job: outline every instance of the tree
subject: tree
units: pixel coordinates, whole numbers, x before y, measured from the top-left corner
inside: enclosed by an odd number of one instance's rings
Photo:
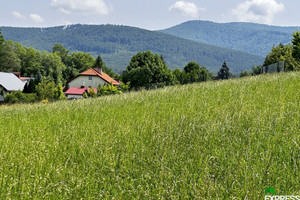
[[[98,55],[93,66],[93,68],[102,68],[102,69],[106,68],[106,66],[100,55]]]
[[[293,44],[292,47],[293,51],[292,49],[292,55],[295,60],[299,62],[300,62],[300,33],[299,31],[295,31],[292,35],[293,36],[292,43]]]
[[[23,91],[25,93],[34,93],[35,91],[36,84],[35,86],[35,80],[31,79],[30,80],[29,82],[25,84]]]
[[[183,77],[182,79],[183,74],[182,76],[183,72],[181,70],[177,68],[178,69],[173,70],[172,73],[175,78],[175,84],[179,84],[180,82],[180,85],[183,81]]]
[[[56,45],[55,43],[52,49],[52,53],[55,53],[60,57],[62,62],[63,62],[66,66],[68,58],[69,54],[70,51],[68,50],[61,44],[56,43]]]
[[[80,69],[81,71],[81,66],[76,66],[79,65],[84,65],[83,62],[81,62],[75,59],[76,55],[80,55],[78,54],[72,54],[72,56],[69,55],[70,51],[67,49],[61,44],[57,44],[59,43],[55,44],[54,45],[52,49],[52,53],[57,55],[61,58],[61,62],[65,65],[64,69],[62,71],[62,78],[64,81],[64,82],[79,74]]]
[[[84,71],[90,68],[94,65],[95,61],[95,60],[90,54],[82,52],[73,52],[70,56],[66,65],[76,69],[80,72]]]
[[[197,63],[193,62],[189,62],[184,68],[183,72],[182,73],[181,84],[191,83],[198,82],[207,81],[209,78],[209,72],[205,67],[201,66]]]
[[[57,97],[57,89],[55,84],[54,81],[51,80],[46,78],[43,78],[41,82],[36,87],[36,91],[38,96],[40,100],[44,100],[46,99],[51,100],[55,100]]]
[[[183,69],[185,73],[189,73],[193,71],[196,71],[200,69],[200,65],[197,63],[193,62],[189,62],[184,68],[185,69]]]
[[[239,77],[242,78],[242,77],[251,76],[251,73],[250,72],[246,70],[246,71],[240,73]]]
[[[13,42],[11,41],[5,41],[0,43],[0,71],[8,72],[19,71],[20,71],[20,60],[14,50]]]
[[[110,77],[114,78],[118,78],[118,75],[111,70],[111,69],[106,66],[100,55],[96,58],[94,65],[93,64],[93,68],[100,68],[102,69],[104,73],[108,74]]]
[[[123,78],[122,76],[124,82],[130,82],[132,87],[136,89],[140,88],[144,88],[148,89],[152,88],[161,87],[168,85],[172,85],[175,83],[175,79],[173,75],[165,63],[158,54],[153,54],[150,50],[145,52],[139,52],[133,56],[127,68],[123,73]]]
[[[298,65],[298,63],[294,57],[293,56],[293,46],[289,44],[288,45],[284,45],[281,43],[277,46],[273,46],[271,51],[266,57],[264,62],[264,66],[266,66],[283,61],[285,61],[285,66],[287,71],[291,71],[296,69]]]
[[[54,99],[59,100],[66,100],[67,98],[64,94],[63,89],[61,84],[58,84],[56,87]]]
[[[261,74],[261,65],[259,65],[255,67],[253,65],[252,69],[253,73],[252,71],[252,75],[255,75],[253,76]]]
[[[5,40],[2,34],[1,29],[0,30],[0,47],[4,42]]]
[[[33,47],[28,47],[30,48],[24,48],[21,50],[19,50],[18,58],[19,57],[21,61],[21,69],[20,71],[22,76],[35,76],[39,73],[44,72],[43,67],[41,64],[41,52],[32,48]]]
[[[226,61],[223,62],[225,63],[223,63],[221,68],[218,73],[218,78],[223,80],[225,79],[229,79],[230,75],[229,68],[226,63]]]
[[[65,70],[65,66],[61,61],[60,57],[56,54],[43,52],[41,58],[41,64],[43,68],[42,68],[43,70],[42,75],[49,78],[49,79],[54,81],[56,83],[54,84],[59,84],[63,82],[62,71]]]

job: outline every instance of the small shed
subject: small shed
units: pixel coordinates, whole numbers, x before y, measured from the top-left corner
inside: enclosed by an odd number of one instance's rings
[[[91,89],[83,86],[81,87],[72,87],[68,89],[65,93],[65,94],[67,97],[67,99],[79,99],[83,98],[83,94],[86,92],[87,94],[90,90]],[[97,88],[93,88],[95,92],[96,94],[97,92]]]

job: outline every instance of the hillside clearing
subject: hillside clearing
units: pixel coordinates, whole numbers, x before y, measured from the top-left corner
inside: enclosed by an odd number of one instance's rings
[[[300,175],[299,171],[300,161],[300,73],[282,73],[248,78],[169,87],[157,90],[134,92],[122,95],[76,101],[69,101],[45,104],[0,106],[0,199],[155,199],[188,199],[192,198],[203,199],[262,199],[266,188],[271,187],[276,190],[276,194],[293,195],[300,195]]]

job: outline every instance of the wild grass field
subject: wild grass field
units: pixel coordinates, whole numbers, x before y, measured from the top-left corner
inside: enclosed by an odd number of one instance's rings
[[[0,106],[0,199],[252,199],[264,199],[265,189],[271,187],[276,190],[276,194],[289,195],[300,195],[300,73],[282,73],[248,78],[169,87],[151,91],[142,91],[94,99],[27,105]]]

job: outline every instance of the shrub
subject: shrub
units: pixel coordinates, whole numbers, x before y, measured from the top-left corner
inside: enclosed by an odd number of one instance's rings
[[[49,101],[58,100],[62,100],[66,99],[65,94],[64,96],[63,90],[61,85],[55,85],[54,81],[53,81],[46,79],[42,79],[41,83],[39,83],[36,87],[37,94],[40,99],[41,100],[48,99]]]
[[[94,90],[93,88],[90,88],[88,95],[89,97],[93,98],[97,97],[97,95]]]
[[[115,94],[122,94],[122,91],[120,91],[121,89],[117,87],[110,83],[111,84],[103,85],[99,85],[98,88],[97,92],[98,96],[112,95]],[[126,86],[125,88],[127,88]]]
[[[247,71],[241,72],[239,77],[242,78],[242,77],[251,76],[251,73],[246,70]]]
[[[12,92],[7,95],[6,94],[5,101],[7,103],[32,103],[38,101],[38,97],[35,93],[29,94],[22,93],[21,91],[14,91]]]
[[[127,82],[126,84],[123,82],[121,82],[119,86],[119,88],[122,92],[126,92],[129,91],[130,87],[130,82]]]
[[[83,98],[87,99],[85,98],[88,98],[88,94],[85,92],[84,91]]]

